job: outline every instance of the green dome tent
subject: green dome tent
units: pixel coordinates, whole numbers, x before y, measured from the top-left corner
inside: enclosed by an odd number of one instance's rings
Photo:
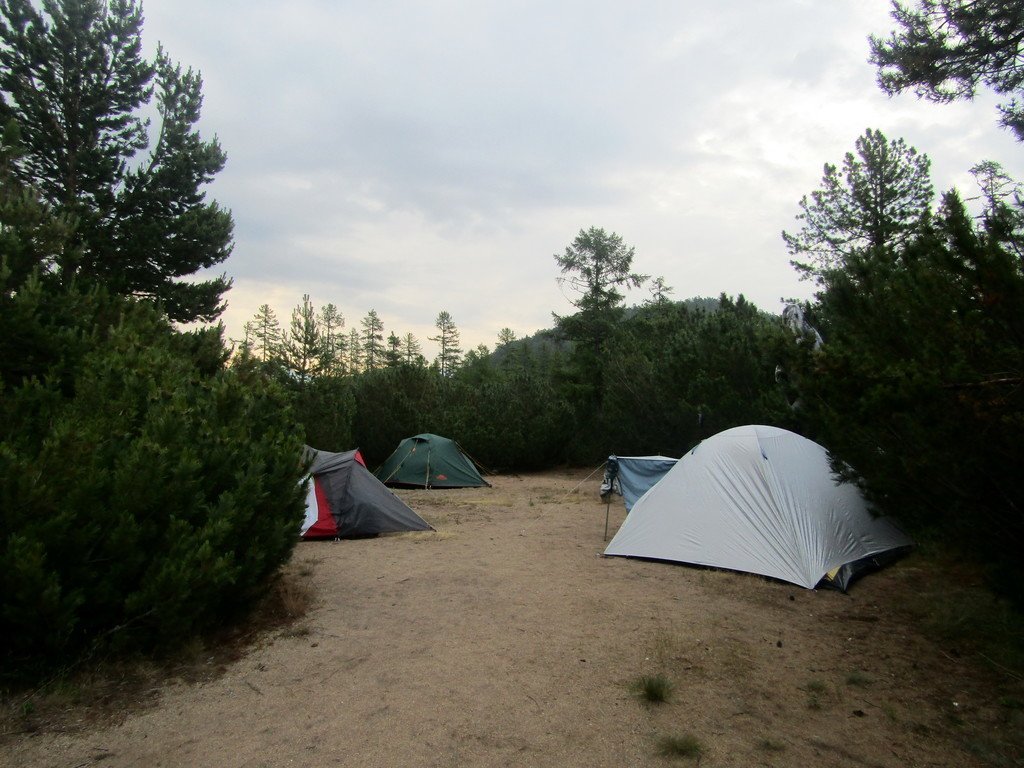
[[[375,473],[378,479],[387,486],[413,488],[459,488],[488,486],[481,476],[474,463],[453,440],[433,434],[427,433],[404,439],[392,454]]]

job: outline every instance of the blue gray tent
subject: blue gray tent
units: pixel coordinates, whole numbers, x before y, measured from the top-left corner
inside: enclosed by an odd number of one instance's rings
[[[623,496],[627,512],[632,509],[633,504],[673,468],[678,460],[673,458],[658,455],[621,457],[610,455],[606,467],[605,478],[601,487],[601,494],[604,499],[612,490]]]

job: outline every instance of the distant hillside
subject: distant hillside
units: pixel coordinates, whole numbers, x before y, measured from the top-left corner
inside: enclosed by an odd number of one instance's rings
[[[535,359],[539,356],[570,351],[572,347],[571,342],[561,338],[555,329],[544,329],[533,334],[499,347],[491,354],[492,362],[501,363],[510,353],[526,351],[529,356]]]
[[[683,306],[687,309],[692,312],[702,311],[708,313],[716,312],[720,307],[720,299],[709,297],[693,297],[688,299],[671,303],[677,306]],[[645,305],[634,305],[626,308],[625,315],[627,319],[632,317]]]
[[[533,334],[514,341],[507,345],[499,347],[492,353],[491,358],[495,363],[500,363],[514,350],[526,350],[531,357],[542,356],[546,354],[559,353],[570,351],[572,347],[572,343],[560,337],[558,331],[552,328],[539,330]],[[720,305],[720,298],[704,297],[693,297],[672,304],[681,305],[692,312],[701,311],[710,313],[718,311]],[[641,307],[637,305],[626,307],[625,314],[626,319],[632,318]]]

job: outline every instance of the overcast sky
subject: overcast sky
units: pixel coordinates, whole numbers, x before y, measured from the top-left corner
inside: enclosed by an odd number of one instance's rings
[[[811,289],[793,271],[780,232],[797,229],[798,200],[819,186],[825,162],[839,163],[868,126],[901,138],[931,157],[935,188],[975,192],[968,169],[981,160],[996,160],[1016,179],[1024,179],[1024,147],[997,125],[996,98],[986,93],[972,103],[939,106],[907,94],[890,99],[877,88],[866,37],[892,31],[888,0],[664,0],[510,0],[350,1],[335,0],[144,0],[144,42],[151,51],[161,42],[174,60],[201,71],[204,81],[203,136],[218,136],[229,162],[207,193],[235,215],[235,248],[223,268],[234,280],[223,319],[231,339],[265,302],[285,325],[306,292],[318,308],[332,301],[352,328],[374,308],[390,331],[415,334],[433,359],[434,320],[442,309],[451,313],[466,349],[493,342],[504,326],[523,336],[552,325],[551,312],[572,313],[554,260],[582,229],[595,226],[616,232],[636,249],[635,270],[664,278],[676,298],[743,294],[764,310],[781,311],[781,297],[808,297]],[[630,291],[628,304],[650,296],[645,289]]]

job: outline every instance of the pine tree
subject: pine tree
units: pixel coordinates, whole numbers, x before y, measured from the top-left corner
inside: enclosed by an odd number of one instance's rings
[[[1023,261],[1024,251],[1021,246],[1024,241],[1024,186],[1007,175],[1000,164],[993,161],[984,161],[971,168],[971,172],[980,190],[979,198],[983,201],[984,208],[983,217],[989,220],[1001,220],[1005,222],[1011,235],[1007,239],[1007,247],[1013,249]]]
[[[667,303],[671,300],[667,296],[672,293],[674,289],[667,285],[663,276],[653,278],[649,289],[652,296],[648,303],[659,304]]]
[[[878,84],[890,96],[911,89],[919,96],[938,103],[947,103],[960,99],[973,99],[980,82],[998,93],[1012,98],[999,106],[1002,126],[1012,129],[1018,141],[1024,141],[1024,63],[1021,54],[1021,41],[1024,36],[1024,17],[1019,0],[918,0],[918,10],[894,1],[892,15],[900,28],[887,39],[871,36],[871,62],[878,67]]]
[[[272,308],[268,304],[264,304],[259,307],[251,322],[253,336],[252,349],[254,356],[260,361],[264,363],[281,359],[283,353],[282,349],[283,335],[281,327]]]
[[[202,190],[224,166],[225,156],[216,139],[203,141],[195,127],[200,119],[202,82],[198,73],[173,63],[161,48],[151,63],[142,58],[142,11],[134,0],[47,0],[41,13],[31,0],[5,0],[0,6],[0,123],[18,122],[26,153],[11,166],[22,183],[36,188],[47,206],[76,222],[71,247],[53,255],[53,271],[67,286],[74,282],[100,283],[115,293],[157,299],[170,318],[177,321],[212,320],[223,311],[222,295],[231,285],[226,276],[204,281],[180,279],[221,263],[230,255],[233,225],[230,213],[205,199]],[[146,113],[155,109],[160,121],[151,147]]]
[[[438,343],[440,347],[440,351],[436,360],[441,377],[450,377],[458,368],[461,360],[462,350],[458,347],[460,335],[450,313],[442,310],[436,318],[435,324],[439,332],[437,336],[428,338],[428,340]]]
[[[384,326],[383,322],[372,308],[361,322],[363,331],[361,335],[362,352],[364,368],[367,372],[374,370],[382,365],[384,354],[383,336]]]
[[[0,679],[41,674],[50,679],[84,657],[106,658],[109,652],[169,650],[234,617],[247,602],[264,593],[269,577],[290,557],[303,510],[301,438],[282,392],[272,377],[255,376],[250,365],[222,368],[223,344],[219,327],[194,333],[179,333],[150,305],[97,291],[54,291],[30,279],[0,312],[0,326],[12,315],[20,318],[19,328],[0,327],[0,366],[6,366],[12,345],[33,346],[32,375],[5,382],[0,408],[0,614]]]
[[[604,390],[604,374],[603,353],[623,313],[624,296],[618,289],[629,286],[638,287],[646,281],[648,276],[631,271],[636,249],[626,245],[621,236],[596,227],[581,230],[565,252],[554,256],[563,276],[558,279],[559,284],[570,289],[576,297],[570,299],[579,312],[569,317],[554,316],[561,336],[574,343],[572,375],[566,379],[567,394],[577,405],[580,412],[599,410]]]
[[[387,347],[385,351],[385,365],[390,368],[394,368],[401,364],[402,360],[401,343],[401,339],[392,331],[387,338]]]
[[[507,346],[516,340],[516,333],[511,329],[507,327],[503,327],[499,332],[497,342],[497,347],[500,348]]]
[[[329,303],[322,308],[319,319],[323,345],[319,366],[325,375],[343,375],[345,371],[345,360],[346,336],[343,330],[345,323],[343,315],[333,303]]]
[[[421,345],[417,338],[411,333],[407,333],[402,339],[401,351],[404,364],[411,366],[422,366],[424,362]]]
[[[317,372],[319,360],[322,358],[323,344],[315,310],[307,293],[302,298],[302,304],[293,309],[289,333],[286,335],[283,346],[285,364],[299,382],[308,382]]]
[[[498,375],[492,363],[490,350],[486,344],[480,344],[475,348],[467,351],[458,370],[458,377],[461,382],[468,384],[478,392],[487,386],[493,384],[496,380]]]
[[[362,346],[361,336],[357,328],[351,328],[349,334],[347,348],[348,371],[353,374],[364,371],[364,360]]]
[[[40,277],[50,274],[56,262],[64,257],[65,250],[69,247],[74,223],[55,213],[52,207],[41,200],[37,190],[20,182],[13,173],[13,167],[24,155],[20,140],[20,132],[16,123],[12,121],[0,128],[0,260],[0,272],[6,272],[5,279],[9,290],[16,290],[34,272]]]
[[[1003,203],[973,221],[956,192],[949,192],[926,233],[909,244],[896,260],[885,262],[857,255],[833,277],[814,308],[827,342],[803,365],[801,391],[807,425],[837,459],[837,467],[856,479],[881,510],[895,515],[913,531],[946,540],[952,547],[974,553],[1024,605],[1020,553],[1024,543],[1024,483],[1018,467],[1024,411],[1024,321],[1018,308],[1024,304],[1024,277],[1019,256],[1024,240],[1017,228],[1020,212]]]
[[[903,247],[926,227],[931,211],[933,192],[929,174],[930,160],[900,139],[889,141],[880,131],[869,129],[856,142],[856,154],[847,152],[841,169],[826,163],[821,188],[800,200],[801,213],[795,217],[804,224],[797,234],[782,233],[788,250],[795,259],[791,263],[806,277],[822,284],[829,270],[840,268],[853,253],[869,250],[878,258]]]
[[[578,298],[571,301],[582,312],[601,313],[619,306],[624,298],[618,289],[624,286],[640,287],[648,276],[630,272],[636,249],[626,246],[621,236],[615,233],[610,234],[599,228],[592,227],[588,230],[581,230],[565,252],[554,256],[563,276],[559,280],[560,284],[569,288]]]
[[[254,357],[255,327],[253,321],[249,320],[243,324],[243,334],[242,338],[237,340],[233,339],[231,341],[234,346],[233,357],[234,361],[243,361],[250,360]]]

